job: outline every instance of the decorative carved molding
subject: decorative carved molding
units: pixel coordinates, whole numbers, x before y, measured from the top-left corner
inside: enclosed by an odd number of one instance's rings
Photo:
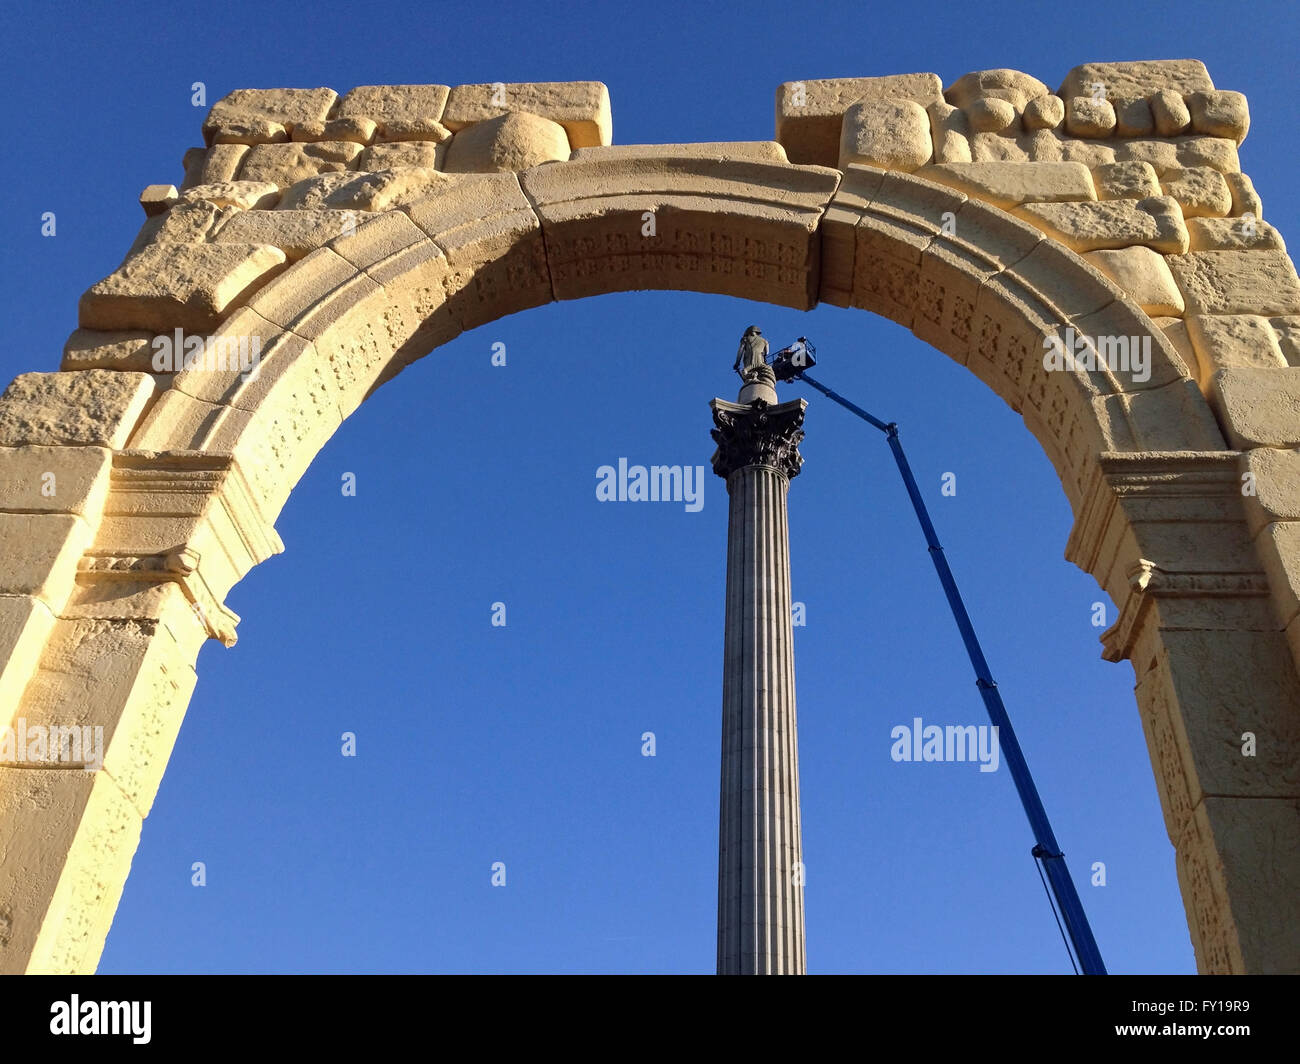
[[[775,469],[789,479],[799,474],[803,460],[797,448],[804,437],[802,428],[807,402],[799,399],[773,406],[760,399],[748,405],[733,403],[715,398],[710,403],[716,428],[710,434],[718,446],[711,460],[714,473],[727,480],[736,470],[751,466],[765,466]]]

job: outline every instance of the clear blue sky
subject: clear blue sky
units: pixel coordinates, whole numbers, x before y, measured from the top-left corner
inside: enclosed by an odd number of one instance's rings
[[[1093,579],[1061,558],[1072,517],[1054,472],[1018,416],[965,370],[883,318],[829,307],[807,314],[723,297],[639,292],[544,307],[485,326],[438,350],[374,395],[322,451],[278,521],[287,552],[253,571],[227,601],[243,618],[234,650],[210,642],[198,658],[199,685],[144,836],[100,967],[103,972],[708,972],[713,970],[726,490],[710,472],[702,506],[598,503],[594,471],[608,462],[708,465],[711,396],[735,397],[730,361],[747,324],[780,341],[806,332],[818,346],[825,380],[901,429],[1112,972],[1192,972],[1193,956],[1132,690],[1132,667],[1100,661]],[[1081,61],[1200,57],[1218,86],[1247,93],[1253,124],[1241,155],[1274,225],[1294,235],[1295,7],[1253,3],[1246,18],[1217,4],[941,5],[456,4],[352,5],[292,2],[202,9],[138,4],[6,5],[0,71],[11,156],[0,217],[0,286],[9,295],[0,377],[56,368],[82,290],[115,268],[143,219],[135,198],[147,183],[180,181],[182,152],[202,140],[189,86],[204,80],[211,101],[238,87],[599,79],[610,85],[617,143],[771,138],[774,88],[783,80],[936,71],[947,84],[970,70],[1013,66],[1055,86]],[[1006,770],[890,761],[890,728],[904,722],[983,723],[982,709],[934,573],[882,438],[818,396],[808,393],[804,473],[791,485],[792,594],[808,608],[796,645],[810,972],[1063,972],[1069,967],[1030,856],[1031,838]],[[1087,885],[1092,861],[1106,862],[1107,886]],[[359,757],[340,756],[342,732],[357,733]],[[58,237],[39,236],[45,210],[57,212]],[[492,602],[507,603],[507,628],[489,625]],[[191,862],[206,862],[208,886],[190,886]],[[640,756],[642,732],[657,733],[657,757]],[[507,887],[490,886],[492,862],[507,863]],[[493,343],[507,344],[507,368],[488,364]],[[940,496],[942,473],[957,474],[957,496]],[[356,498],[340,494],[342,473],[357,474]]]

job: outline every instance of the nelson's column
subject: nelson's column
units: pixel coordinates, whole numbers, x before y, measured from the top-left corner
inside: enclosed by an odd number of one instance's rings
[[[718,974],[803,974],[806,968],[796,720],[787,510],[788,481],[798,473],[803,459],[797,451],[806,404],[801,398],[778,405],[773,373],[766,363],[768,344],[753,325],[744,333],[735,367],[744,381],[736,403],[713,398],[714,471],[726,480],[729,502],[725,626],[719,851]]]

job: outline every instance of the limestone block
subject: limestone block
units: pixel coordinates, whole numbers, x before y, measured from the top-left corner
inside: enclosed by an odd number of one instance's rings
[[[1190,384],[1175,353],[1165,348],[1163,332],[1153,328],[1149,318],[1135,304],[1136,298],[1120,298],[1090,313],[1074,316],[1072,320],[1077,335],[1087,337],[1098,358],[1098,364],[1108,368],[1107,392],[1125,392],[1129,398],[1141,393],[1149,393],[1174,385]],[[1168,404],[1159,402],[1149,411],[1132,408],[1134,442],[1138,449],[1164,449],[1147,445],[1152,437],[1183,440],[1193,429],[1189,425],[1173,422]],[[1162,419],[1170,423],[1159,424]]]
[[[431,168],[415,167],[403,167],[373,172],[326,174],[300,182],[286,190],[279,209],[310,210],[334,209],[373,212],[390,209],[394,206],[428,196],[434,188],[444,188],[445,175]]]
[[[1243,314],[1221,315],[1191,314],[1186,317],[1189,335],[1198,358],[1201,379],[1208,380],[1217,370],[1236,368],[1281,368],[1287,365],[1269,321],[1264,317]]]
[[[1057,95],[1067,99],[1074,96],[1092,96],[1094,83],[1101,82],[1106,97],[1145,97],[1162,90],[1171,90],[1181,95],[1202,91],[1212,91],[1214,86],[1203,63],[1198,60],[1155,60],[1151,61],[1104,63],[1088,63],[1077,66],[1068,73]]]
[[[451,90],[440,122],[455,134],[471,124],[500,116],[504,112],[525,112],[559,123],[567,132],[571,149],[612,144],[612,121],[608,88],[600,82],[555,82],[546,83],[458,85]]]
[[[180,203],[188,203],[199,201],[206,201],[220,207],[232,206],[241,209],[269,209],[275,206],[280,194],[279,187],[272,182],[239,180],[196,186],[181,194]]]
[[[774,141],[709,142],[670,144],[614,145],[576,149],[570,156],[571,161],[597,161],[605,159],[655,158],[710,159],[717,161],[736,160],[776,163],[788,163],[784,147],[778,142]]]
[[[1024,129],[1032,131],[1041,129],[1052,130],[1059,128],[1065,120],[1065,101],[1054,95],[1042,95],[1028,101],[1024,107],[1023,118]]]
[[[885,171],[869,167],[851,166],[846,169],[821,222],[821,255],[820,300],[841,307],[850,306],[852,298],[857,227],[864,212],[874,199],[886,175]]]
[[[0,512],[0,555],[6,562],[0,569],[0,594],[30,596],[41,601],[52,611],[59,612],[73,584],[78,561],[91,542],[93,530],[85,520],[73,514],[20,514]]]
[[[5,950],[0,951],[0,969],[7,974],[86,974],[95,970],[140,837],[141,816],[106,773],[74,770],[0,767],[0,911],[6,914]]]
[[[347,170],[362,150],[361,144],[345,141],[319,141],[321,142],[256,145],[250,148],[242,163],[239,176],[242,182],[257,182],[274,185],[281,189],[324,172],[337,172]]]
[[[1266,250],[1285,251],[1285,245],[1279,232],[1272,226],[1255,218],[1234,217],[1220,218],[1188,218],[1187,225],[1190,239],[1189,250],[1198,251],[1225,250],[1229,251]]]
[[[330,248],[322,247],[307,256],[258,292],[249,302],[248,308],[262,318],[307,340],[315,340],[359,300],[379,292],[381,287]]]
[[[18,447],[0,447],[0,510],[36,513],[59,513],[80,515],[91,525],[97,523],[108,489],[110,451],[97,447],[58,447],[27,445]]]
[[[78,329],[73,332],[65,343],[61,365],[61,370],[81,370],[97,368],[112,370],[127,370],[152,373],[152,332],[132,331],[106,332]]]
[[[480,121],[456,133],[447,149],[444,168],[451,173],[487,173],[525,170],[546,162],[568,160],[571,152],[566,130],[559,123],[533,114],[513,112]]]
[[[1028,134],[1015,135],[984,132],[971,134],[970,141],[972,160],[977,163],[992,162],[1031,162],[1030,147],[1032,142]]]
[[[916,176],[958,189],[974,197],[1002,208],[1010,208],[1026,202],[1053,202],[1091,200],[1095,198],[1092,178],[1087,167],[1079,163],[1017,162],[970,162],[929,165],[917,170]]]
[[[317,248],[363,223],[368,216],[355,211],[333,209],[301,210],[239,211],[214,238],[216,243],[231,243],[275,246],[283,251],[289,263],[296,262]]]
[[[1125,199],[1141,200],[1162,195],[1161,188],[1154,168],[1147,162],[1128,161],[1104,164],[1091,171],[1098,199],[1104,200]]]
[[[74,372],[30,373],[17,376],[0,397],[0,446],[41,445],[91,445],[119,449],[125,445],[133,427],[154,396],[154,381],[148,374],[98,369]]]
[[[1194,131],[1208,136],[1232,139],[1238,145],[1244,140],[1249,128],[1249,117],[1247,101],[1242,93],[1230,91],[1193,92],[1186,99]]]
[[[855,164],[873,165],[883,169],[912,171],[930,161],[933,151],[928,113],[920,104],[907,100],[867,100],[852,105],[844,116],[839,162],[840,168]]]
[[[357,160],[355,169],[372,172],[408,167],[432,169],[442,169],[448,146],[446,142],[423,141],[378,142],[365,150]],[[567,139],[564,146],[567,153]]]
[[[1248,512],[1253,536],[1273,522],[1292,524],[1295,531],[1300,531],[1300,450],[1259,447],[1247,451],[1242,455],[1246,470],[1254,474],[1254,495],[1242,495]],[[1286,568],[1294,572],[1300,556],[1291,550],[1278,552],[1286,561]],[[1288,580],[1284,587],[1292,593],[1300,589],[1300,584]],[[1295,532],[1287,531],[1287,537],[1294,536]]]
[[[1188,311],[1193,313],[1286,315],[1300,313],[1300,286],[1293,266],[1285,253],[1273,251],[1205,251],[1172,256],[1169,260],[1171,270],[1184,295]]]
[[[1184,133],[1190,128],[1191,116],[1182,93],[1167,89],[1154,93],[1148,98],[1154,122],[1155,132],[1162,137],[1176,136]]]
[[[1232,205],[1231,193],[1222,174],[1210,167],[1167,169],[1161,178],[1163,193],[1178,201],[1185,218],[1210,217],[1221,217],[1230,213]]]
[[[178,189],[183,190],[202,182],[202,173],[207,153],[207,149],[200,147],[188,148],[183,156],[182,165],[185,176]],[[221,178],[222,180],[229,179],[233,174]]]
[[[337,98],[337,93],[327,88],[309,89],[242,89],[231,92],[214,105],[204,123],[204,133],[209,144],[224,132],[260,121],[272,128],[278,126],[285,131],[290,131],[298,122],[325,121]]]
[[[150,244],[128,259],[118,270],[90,288],[80,299],[79,324],[84,328],[106,330],[149,330],[165,333],[176,327],[193,332],[209,331],[229,312],[272,277],[287,260],[283,251],[268,245],[226,244]]]
[[[242,162],[249,149],[246,144],[215,144],[208,148],[197,181],[190,182],[187,174],[186,191],[198,185],[215,185],[234,181]]]
[[[1116,148],[1112,144],[1095,141],[1079,140],[1072,137],[1062,136],[1055,130],[1052,135],[1059,145],[1061,161],[1080,162],[1091,168],[1114,162],[1117,156]]]
[[[1188,335],[1185,321],[1181,318],[1167,317],[1154,317],[1153,321],[1161,330],[1177,358],[1184,375],[1195,380],[1200,380],[1198,373],[1198,361]],[[1208,377],[1203,380],[1208,387]]]
[[[1247,450],[1253,447],[1300,447],[1300,368],[1271,369],[1235,368],[1218,371],[1212,378],[1210,396],[1229,443],[1235,450]]]
[[[996,99],[1010,103],[1016,112],[1022,111],[1030,100],[1046,96],[1049,90],[1041,81],[1019,71],[1003,68],[967,73],[946,89],[944,95],[948,102],[966,110],[976,101],[982,99]]]
[[[1256,550],[1266,573],[1276,614],[1281,625],[1287,629],[1300,613],[1300,524],[1294,521],[1264,523],[1255,540]],[[1247,459],[1251,456],[1270,449],[1257,448],[1247,453]],[[1295,454],[1295,451],[1279,451],[1280,454]],[[1248,508],[1253,501],[1248,496],[1246,502]],[[1258,476],[1255,484],[1258,490]],[[1273,490],[1280,486],[1275,484]]]
[[[1116,115],[1113,105],[1106,99],[1099,100],[1083,96],[1075,96],[1068,99],[1066,121],[1066,129],[1072,135],[1081,137],[1100,138],[1110,137],[1115,131],[1116,123]]]
[[[1087,253],[1082,257],[1112,280],[1149,315],[1181,315],[1184,310],[1183,298],[1163,257],[1146,247],[1130,247],[1116,250],[1103,250]]]
[[[359,270],[368,270],[414,245],[428,242],[428,236],[399,209],[369,216],[354,232],[336,236],[327,246]]]
[[[1116,116],[1115,135],[1121,137],[1151,137],[1155,131],[1155,125],[1151,104],[1143,97],[1116,97],[1111,100]]]
[[[775,139],[784,146],[791,162],[834,167],[838,165],[843,116],[851,105],[861,100],[899,99],[910,100],[926,107],[943,99],[942,83],[936,74],[920,73],[874,78],[819,79],[784,83],[777,88]]]
[[[9,724],[16,714],[24,688],[36,666],[37,660],[54,623],[54,615],[44,603],[34,597],[2,595],[0,599],[0,719]]]
[[[427,118],[411,118],[409,119],[389,119],[385,121],[380,139],[387,142],[424,141],[440,143],[451,139],[452,133],[438,121]]]
[[[409,130],[414,122],[432,122],[440,125],[451,89],[444,85],[384,85],[380,86],[358,86],[344,96],[337,107],[337,117],[363,117],[375,121],[384,140],[406,139],[392,136],[390,130],[393,125],[404,126]]]
[[[1117,140],[1114,145],[1114,162],[1142,162],[1151,166],[1158,176],[1167,170],[1180,167],[1177,140],[1159,140],[1139,138]]]
[[[293,129],[291,140],[298,142],[344,142],[362,146],[370,144],[375,138],[378,126],[373,119],[360,116],[352,116],[299,124]]]
[[[205,126],[204,135],[211,145],[248,145],[264,143],[279,143],[289,140],[289,131],[283,124],[261,115],[251,115],[237,116],[233,115],[214,126]]]
[[[973,100],[963,109],[967,115],[971,129],[976,132],[1003,132],[1018,124],[1018,113],[1015,107],[1008,101],[994,97],[980,97]]]
[[[965,112],[942,101],[934,101],[926,108],[931,120],[931,133],[934,150],[934,159],[938,162],[971,162],[970,127]]]
[[[1300,366],[1300,317],[1294,316],[1271,317],[1270,321],[1284,358],[1289,366]]]
[[[225,219],[237,212],[235,208],[218,206],[205,200],[181,202],[166,212],[147,219],[128,252],[128,258],[149,244],[187,243],[192,244],[205,242],[218,230]]]
[[[1154,197],[1137,201],[1123,200],[1065,203],[1030,203],[1014,209],[1016,214],[1078,252],[1117,249],[1138,245],[1169,254],[1179,254],[1187,249],[1188,237],[1181,213],[1175,201],[1168,197]]]
[[[199,400],[173,387],[164,391],[142,420],[130,440],[131,449],[150,451],[182,451],[202,448],[214,437],[219,426],[231,419],[245,425],[249,418],[248,411],[238,410]]]
[[[1233,199],[1233,215],[1240,215],[1251,214],[1257,219],[1262,218],[1262,203],[1249,177],[1242,173],[1225,173],[1225,179],[1228,183]]]
[[[147,217],[151,217],[163,213],[177,201],[178,195],[176,186],[156,184],[147,186],[141,193],[139,201]]]
[[[1203,136],[1188,136],[1174,139],[1177,165],[1181,167],[1196,167],[1205,166],[1214,168],[1224,175],[1240,171],[1240,163],[1236,145],[1231,139]]]

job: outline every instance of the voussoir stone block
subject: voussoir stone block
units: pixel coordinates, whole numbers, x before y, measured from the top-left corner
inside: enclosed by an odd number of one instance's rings
[[[1117,250],[1101,250],[1084,254],[1084,259],[1110,278],[1147,314],[1155,316],[1178,316],[1184,312],[1184,300],[1162,255],[1145,247],[1131,247]]]
[[[1059,162],[971,162],[938,164],[922,167],[915,175],[958,189],[976,198],[1005,209],[1029,202],[1087,201],[1095,199],[1093,180],[1088,168],[1081,163]]]
[[[929,113],[920,105],[911,100],[863,100],[851,106],[844,115],[839,162],[840,169],[856,164],[872,165],[885,169],[910,172],[930,161],[933,153]]]
[[[285,253],[272,245],[228,244],[150,244],[129,258],[113,273],[93,286],[80,298],[79,323],[82,328],[104,330],[150,330],[164,333],[178,327],[187,331],[206,331],[215,327],[222,317],[273,276],[286,261]]]
[[[145,373],[92,369],[73,372],[21,374],[12,381],[0,397],[0,446],[41,445],[92,445],[117,449],[125,446],[132,429],[153,398],[155,387],[153,378]]]
[[[786,82],[778,87],[776,95],[776,138],[784,147],[792,163],[834,167],[838,166],[843,116],[853,103],[869,99],[893,99],[910,100],[924,107],[943,100],[942,82],[935,73],[916,73],[883,77],[826,79]]]
[[[556,122],[533,114],[512,112],[478,122],[456,133],[448,147],[443,168],[449,172],[468,173],[486,173],[524,170],[546,162],[568,160],[571,153],[568,137],[563,126]]]
[[[549,83],[495,84],[460,85],[451,89],[441,121],[454,134],[474,123],[497,117],[506,112],[526,112],[558,123],[566,129],[571,149],[611,144],[612,140],[612,120],[608,88],[601,82],[555,82]]]

